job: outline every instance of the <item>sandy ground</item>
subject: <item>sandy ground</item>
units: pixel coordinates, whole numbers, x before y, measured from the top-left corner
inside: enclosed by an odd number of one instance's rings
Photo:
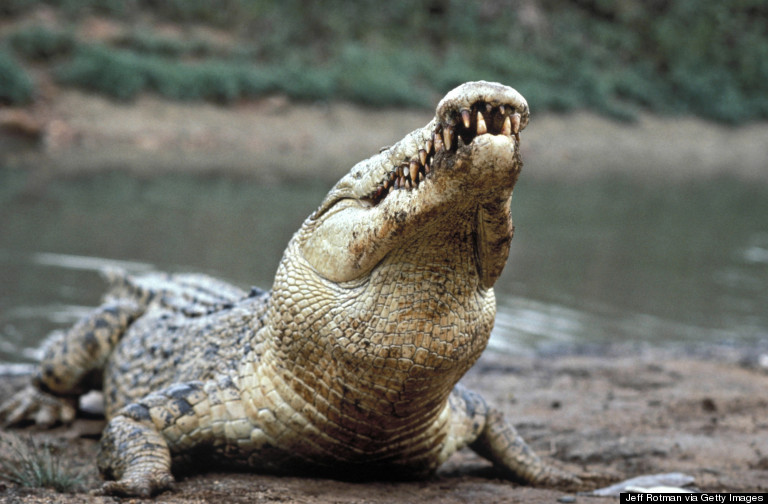
[[[537,451],[570,471],[589,475],[583,488],[568,491],[522,487],[495,478],[488,464],[468,451],[456,455],[431,480],[405,483],[379,482],[348,483],[333,480],[214,472],[180,477],[176,491],[160,495],[153,502],[188,503],[216,502],[361,503],[409,502],[436,503],[520,502],[549,503],[574,496],[577,503],[596,499],[575,493],[641,474],[678,471],[695,476],[695,487],[708,491],[768,491],[768,373],[756,364],[754,349],[698,349],[696,353],[626,348],[602,348],[599,354],[522,357],[487,353],[464,381],[506,412]],[[0,162],[26,166],[44,178],[108,169],[128,169],[145,176],[162,171],[219,171],[271,181],[312,177],[333,182],[358,161],[429,121],[430,111],[362,109],[343,104],[292,104],[278,97],[227,108],[205,105],[183,105],[146,97],[129,106],[71,91],[57,91],[30,109],[0,109]],[[726,173],[762,182],[768,180],[768,124],[762,123],[733,128],[692,119],[643,116],[634,124],[618,124],[585,112],[561,116],[535,113],[531,125],[523,134],[526,176],[579,177],[614,171],[645,177],[715,177]],[[94,461],[102,419],[80,419],[71,427],[45,432],[26,430],[21,434],[52,440],[62,451],[63,458],[86,475],[84,493],[58,494],[50,490],[26,489],[0,480],[0,502],[15,503],[143,502],[137,499],[121,501],[91,493],[100,484]]]
[[[620,480],[648,473],[682,472],[695,477],[694,488],[709,492],[768,492],[768,372],[758,366],[749,352],[724,349],[695,353],[614,348],[597,355],[566,355],[523,358],[487,352],[465,378],[464,383],[478,391],[507,414],[530,444],[545,458],[586,478],[583,488],[562,490],[522,487],[496,478],[489,464],[467,450],[456,455],[431,479],[414,482],[344,482],[336,480],[218,472],[179,477],[176,490],[158,495],[153,502],[184,503],[226,502],[347,503],[471,503],[511,502],[550,503],[559,501],[592,502],[602,499],[580,493]],[[0,482],[0,502],[15,503],[146,502],[140,499],[122,500],[94,494],[100,482],[94,462],[102,419],[80,419],[70,428],[61,427],[49,432],[27,429],[13,433],[49,439],[61,447],[63,458],[84,471],[86,488],[82,493],[58,494],[50,490],[27,489]]]

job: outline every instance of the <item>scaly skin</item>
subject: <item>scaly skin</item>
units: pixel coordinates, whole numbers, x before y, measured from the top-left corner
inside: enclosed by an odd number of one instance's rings
[[[270,292],[246,292],[206,277],[190,275],[117,276],[104,305],[51,345],[34,384],[1,407],[0,413],[11,423],[30,418],[41,423],[72,420],[74,397],[93,386],[103,386],[108,420],[98,461],[107,493],[146,496],[172,487],[171,467],[204,458],[263,471],[312,472],[345,477],[413,478],[429,475],[456,450],[468,445],[493,462],[510,479],[536,484],[563,485],[578,482],[575,477],[544,464],[495,409],[457,383],[486,347],[495,316],[494,284],[506,262],[513,230],[509,213],[512,190],[521,168],[518,132],[528,123],[528,104],[515,90],[498,84],[479,82],[456,87],[438,105],[435,119],[391,147],[358,164],[334,186],[317,211],[308,218],[289,243]]]

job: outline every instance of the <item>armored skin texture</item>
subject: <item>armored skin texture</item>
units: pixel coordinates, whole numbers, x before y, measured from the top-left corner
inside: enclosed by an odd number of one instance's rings
[[[306,472],[344,478],[411,478],[428,476],[453,453],[467,445],[491,461],[506,478],[531,484],[560,486],[578,483],[578,478],[541,462],[503,417],[477,394],[456,384],[485,348],[496,316],[493,287],[507,260],[513,228],[510,216],[511,193],[520,172],[519,133],[530,119],[527,103],[516,90],[496,83],[469,82],[451,91],[439,102],[432,122],[350,169],[290,240],[270,291],[246,291],[205,276],[152,274],[135,277],[118,272],[109,273],[112,287],[101,306],[48,347],[35,382],[0,407],[5,423],[33,420],[42,425],[73,420],[77,396],[92,388],[103,388],[107,420],[97,464],[107,480],[102,489],[109,494],[147,496],[173,487],[172,471],[201,460],[271,472]]]

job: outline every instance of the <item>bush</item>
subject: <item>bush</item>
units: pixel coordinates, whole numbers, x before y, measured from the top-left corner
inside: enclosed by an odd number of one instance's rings
[[[115,47],[126,49],[146,55],[152,55],[170,58],[203,57],[219,56],[227,51],[221,48],[214,47],[202,40],[183,40],[175,38],[158,36],[146,31],[135,31],[121,37],[114,41]]]
[[[24,70],[7,52],[0,48],[0,103],[4,103],[12,105],[18,105],[30,102],[34,93],[34,86],[31,79]]]
[[[23,30],[17,31],[9,37],[10,43],[14,50],[23,57],[34,60],[49,60],[64,55],[69,54],[73,49],[75,45],[74,37],[69,33],[57,30],[53,30],[39,26],[35,26]]]
[[[429,94],[417,85],[420,74],[420,68],[413,60],[413,53],[389,49],[376,50],[356,45],[348,45],[342,51],[335,63],[338,76],[338,96],[356,102],[376,106],[398,105],[425,106],[431,102]]]
[[[768,117],[768,4],[763,0],[720,1],[716,0],[677,0],[673,1],[537,0],[515,10],[502,0],[461,1],[395,0],[383,3],[375,0],[313,2],[308,0],[223,0],[217,3],[204,0],[8,0],[14,13],[45,3],[76,19],[94,12],[119,18],[161,20],[226,28],[235,40],[232,47],[183,37],[159,37],[150,32],[134,31],[106,46],[81,46],[66,33],[36,27],[13,35],[9,43],[25,58],[45,61],[75,53],[59,70],[60,81],[121,99],[132,99],[138,92],[153,91],[172,99],[227,101],[278,91],[299,99],[344,99],[377,106],[427,104],[460,82],[479,79],[497,80],[513,85],[526,95],[535,110],[587,108],[625,119],[641,109],[664,113],[685,113],[734,122]]]
[[[100,45],[91,45],[78,48],[73,59],[59,67],[56,73],[58,79],[61,83],[95,91],[120,100],[131,100],[144,90],[146,85],[146,80],[141,59],[129,52],[112,50]]]
[[[38,0],[5,0],[0,3],[0,14],[9,16],[16,15],[24,12],[36,4],[37,4]]]

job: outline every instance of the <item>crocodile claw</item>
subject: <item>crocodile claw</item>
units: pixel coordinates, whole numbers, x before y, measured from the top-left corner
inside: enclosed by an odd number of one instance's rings
[[[543,473],[531,483],[537,486],[552,488],[575,488],[579,487],[584,483],[581,478],[571,473],[548,464],[546,471]]]
[[[76,413],[76,404],[74,399],[55,396],[42,391],[31,384],[18,392],[0,406],[0,424],[6,427],[20,424],[26,422],[32,422],[41,427],[50,427],[57,423],[69,424],[74,420]]]

